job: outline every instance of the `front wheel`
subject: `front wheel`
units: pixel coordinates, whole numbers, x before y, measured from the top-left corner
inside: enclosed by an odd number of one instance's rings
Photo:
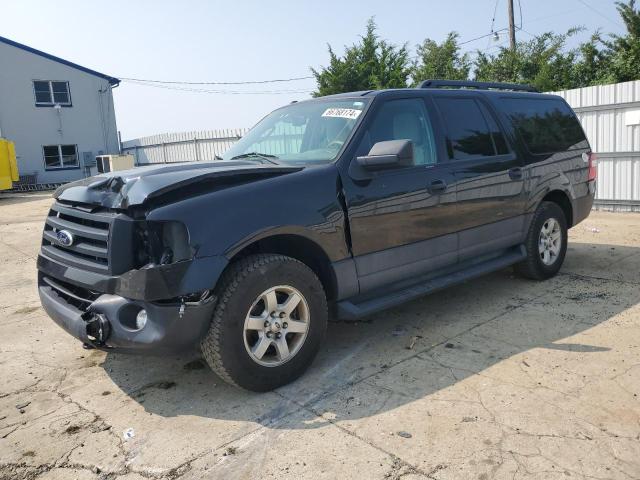
[[[547,279],[557,274],[561,267],[566,253],[568,236],[566,217],[563,211],[555,202],[542,202],[534,214],[525,243],[527,258],[515,266],[516,271],[525,277],[538,280]]]
[[[218,292],[219,298],[209,331],[201,343],[203,355],[210,366],[220,377],[229,383],[253,391],[268,391],[290,382],[300,376],[310,364],[318,351],[326,330],[328,316],[326,298],[322,285],[312,270],[302,263],[290,257],[272,254],[260,254],[246,257],[233,264],[224,275]]]

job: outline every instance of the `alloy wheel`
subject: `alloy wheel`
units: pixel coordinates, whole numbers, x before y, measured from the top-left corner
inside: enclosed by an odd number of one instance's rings
[[[538,246],[540,258],[543,263],[548,266],[554,264],[558,257],[562,248],[562,232],[560,224],[555,218],[548,218],[543,225],[540,232]]]
[[[243,332],[245,348],[254,362],[264,366],[276,367],[286,363],[298,353],[306,338],[309,330],[310,314],[308,303],[302,294],[296,288],[286,285],[280,285],[266,290],[254,301],[245,319]]]

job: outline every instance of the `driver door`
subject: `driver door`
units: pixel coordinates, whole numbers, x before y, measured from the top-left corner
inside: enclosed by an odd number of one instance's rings
[[[353,254],[356,265],[361,293],[457,263],[457,239],[455,219],[456,197],[454,178],[449,162],[441,162],[445,157],[445,145],[435,140],[444,138],[439,133],[439,125],[433,121],[433,107],[427,97],[415,97],[410,98],[388,99],[378,104],[371,113],[359,143],[356,156],[366,155],[374,144],[381,141],[407,139],[412,141],[414,149],[414,165],[378,171],[367,171],[353,159],[343,181],[349,220]]]

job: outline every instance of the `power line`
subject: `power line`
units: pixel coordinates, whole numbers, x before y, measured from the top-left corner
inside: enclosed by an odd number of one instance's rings
[[[261,80],[251,81],[223,82],[215,82],[211,81],[203,82],[179,81],[154,80],[150,79],[144,79],[123,77],[119,77],[121,80],[128,81],[163,84],[201,85],[245,85],[258,84],[279,83],[303,80],[315,78],[314,76],[302,76],[300,77],[296,77],[280,79]]]
[[[523,32],[531,36],[532,37],[537,37],[537,35],[530,32],[526,30],[521,27],[517,27],[518,30]]]
[[[494,5],[494,9],[491,22],[490,31],[493,35],[494,32],[495,20],[497,12],[497,8],[500,0],[496,0]],[[486,48],[485,50],[489,48],[491,41],[491,37],[487,42]]]
[[[540,17],[536,17],[530,20],[528,20],[528,25],[532,23],[533,23],[545,20],[552,18],[554,18],[572,13],[575,13],[575,10],[571,9],[573,10],[568,10],[560,12],[550,15],[548,15]]]
[[[519,28],[522,29],[523,24],[523,20],[522,9],[521,0],[518,0],[519,13],[520,19],[520,24]]]
[[[591,10],[596,13],[601,17],[620,27],[622,27],[622,25],[618,22],[609,18],[609,17],[590,5],[585,1],[583,0],[576,0],[580,3]]]
[[[202,89],[178,86],[176,85],[166,85],[155,83],[148,83],[144,81],[139,81],[127,80],[126,82],[132,85],[135,85],[147,87],[160,88],[168,90],[181,91],[197,93],[216,94],[245,95],[255,95],[266,94],[270,95],[279,94],[301,94],[310,93],[313,91],[307,89],[274,90],[251,91],[235,90],[220,90]]]
[[[497,8],[499,3],[499,0],[496,0],[494,7],[490,30],[493,34],[493,29],[495,24],[495,20],[497,12]]]
[[[466,41],[458,43],[459,46],[467,44],[487,37],[503,31],[507,30],[507,28],[504,28],[497,30]]]

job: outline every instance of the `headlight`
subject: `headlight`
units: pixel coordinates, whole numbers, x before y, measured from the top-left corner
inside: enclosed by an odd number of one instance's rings
[[[183,223],[175,221],[147,221],[141,223],[138,231],[139,245],[136,247],[139,265],[142,266],[150,263],[162,265],[169,264],[193,258],[193,251],[189,241],[189,235],[186,227]]]

